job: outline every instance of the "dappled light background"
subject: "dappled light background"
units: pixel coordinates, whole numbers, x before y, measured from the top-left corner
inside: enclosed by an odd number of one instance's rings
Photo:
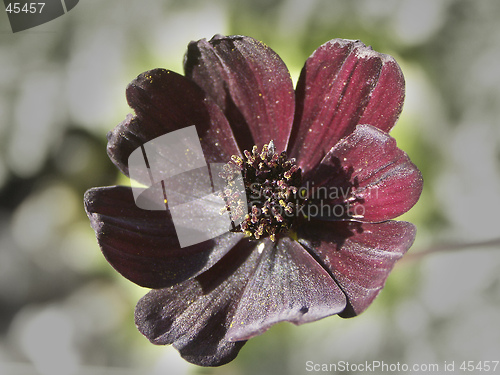
[[[68,14],[39,27],[12,34],[5,11],[0,11],[0,374],[72,375],[77,374],[307,374],[306,363],[325,363],[378,361],[424,365],[455,362],[455,371],[463,361],[500,360],[500,230],[498,217],[500,210],[500,2],[493,0],[291,0],[181,1],[83,0]],[[101,255],[83,208],[83,194],[89,187],[126,183],[106,156],[106,134],[130,112],[124,94],[126,85],[142,71],[162,66],[181,73],[183,57],[188,41],[212,37],[215,33],[248,35],[264,41],[284,59],[295,81],[305,60],[318,46],[332,38],[359,39],[376,50],[393,55],[401,65],[406,78],[407,96],[403,113],[392,134],[424,174],[425,186],[420,202],[402,218],[418,225],[417,241],[390,276],[385,289],[367,311],[353,320],[335,317],[298,327],[283,322],[246,344],[235,361],[221,368],[203,369],[184,362],[173,348],[152,346],[135,328],[132,316],[136,301],[148,291],[132,284],[114,272]]]

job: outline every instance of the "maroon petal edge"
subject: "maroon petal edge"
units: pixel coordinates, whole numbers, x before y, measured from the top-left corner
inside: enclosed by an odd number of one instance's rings
[[[172,344],[180,353],[183,358],[192,363],[202,366],[220,366],[234,359],[246,341],[231,342],[224,338],[230,326],[237,304],[240,299],[246,284],[254,271],[259,259],[259,253],[255,249],[256,244],[248,241],[242,241],[229,252],[215,265],[204,273],[195,278],[165,289],[151,291],[138,302],[135,313],[136,328],[153,343],[159,345]]]
[[[180,247],[172,220],[168,211],[148,211],[136,207],[130,187],[115,186],[92,189],[87,191],[84,198],[86,211],[96,235],[98,243],[106,259],[118,272],[131,281],[141,286],[152,288],[160,288],[173,285],[196,276],[209,268],[242,239],[242,235],[233,233],[228,233],[208,241],[184,248]]]
[[[255,272],[246,287],[226,336],[231,341],[246,340],[262,333],[278,322],[288,321],[298,325],[314,321],[343,311],[346,305],[345,296],[331,277],[302,246],[289,238],[282,238],[275,244],[267,239],[266,246],[261,248],[262,256]]]
[[[250,150],[254,144],[260,148],[272,140],[280,152],[286,149],[293,121],[295,102],[293,84],[286,65],[276,53],[263,43],[252,38],[243,36],[217,36],[208,41],[204,39],[189,44],[185,62],[185,75],[195,82],[222,108],[232,127],[241,149]]]
[[[312,169],[339,140],[352,132],[357,124],[369,124],[387,132],[394,126],[401,112],[404,99],[404,77],[398,65],[392,57],[375,51],[358,41],[334,39],[319,47],[307,60],[297,84],[296,97],[296,113],[289,147],[290,155],[296,158],[304,173]]]
[[[395,139],[384,132],[369,125],[358,125],[353,133],[342,140],[326,155],[317,168],[313,171],[309,184],[322,194],[317,193],[312,203],[322,207],[321,215],[322,219],[352,219],[369,222],[379,222],[395,218],[408,211],[418,200],[423,188],[423,180],[422,175],[418,169],[411,161],[406,153],[398,148]],[[338,217],[339,212],[347,216]]]
[[[401,221],[389,221],[381,223],[338,222],[312,221],[300,227],[298,231],[299,242],[310,251],[331,274],[347,296],[347,308],[339,316],[346,318],[358,315],[364,311],[372,302],[384,286],[387,278],[395,263],[409,249],[413,242],[416,234],[416,229],[413,224]]]
[[[209,162],[221,162],[226,163],[232,155],[241,155],[232,131],[220,108],[193,82],[185,77],[171,71],[163,69],[155,69],[141,74],[128,85],[126,92],[129,105],[135,110],[136,115],[128,115],[125,120],[108,133],[108,155],[121,171],[128,176],[128,158],[134,150],[157,137],[176,130],[195,125],[205,158]]]

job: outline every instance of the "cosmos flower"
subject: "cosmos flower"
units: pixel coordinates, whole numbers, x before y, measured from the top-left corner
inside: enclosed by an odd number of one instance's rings
[[[245,36],[216,36],[211,41],[201,40],[189,44],[184,64],[185,76],[163,69],[155,69],[139,75],[126,89],[127,100],[134,112],[108,134],[108,156],[125,175],[129,175],[128,158],[135,149],[158,136],[195,124],[207,163],[227,163],[222,177],[230,181],[232,174],[241,173],[245,184],[248,212],[233,230],[210,240],[184,248],[180,247],[169,210],[150,211],[137,208],[130,187],[116,186],[90,189],[85,196],[85,207],[103,254],[111,265],[127,279],[152,290],[137,303],[135,321],[139,331],[155,344],[172,344],[187,361],[204,366],[217,366],[233,360],[246,341],[282,321],[302,324],[336,314],[344,318],[356,316],[368,307],[383,287],[394,264],[412,245],[416,230],[411,223],[391,220],[409,210],[419,199],[423,182],[420,172],[388,134],[400,115],[404,98],[404,77],[393,57],[376,52],[358,41],[334,39],[319,47],[306,62],[294,91],[287,67],[277,54],[261,42]]]

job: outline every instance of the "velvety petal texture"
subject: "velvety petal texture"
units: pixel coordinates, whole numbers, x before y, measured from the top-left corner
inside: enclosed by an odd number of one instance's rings
[[[249,150],[256,144],[259,148],[273,140],[278,151],[282,151],[286,149],[292,125],[295,105],[293,84],[286,65],[276,53],[263,43],[252,38],[243,36],[216,36],[209,41],[203,40],[190,43],[185,62],[186,76],[195,82],[221,107],[232,126],[241,149]]]
[[[357,124],[369,124],[387,132],[393,127],[401,112],[404,98],[404,78],[398,65],[392,57],[375,51],[358,41],[334,39],[319,47],[306,62],[298,82],[296,93],[296,111],[289,149],[291,157],[295,157],[305,174],[314,167],[339,140],[352,132]]]
[[[246,241],[240,243],[215,265],[206,272],[195,278],[166,289],[154,290],[141,299],[137,305],[135,313],[135,320],[138,328],[152,343],[160,345],[171,344],[178,350],[183,358],[192,363],[204,366],[217,366],[228,362],[235,358],[245,341],[233,342],[225,338],[226,333],[230,326],[235,309],[246,285],[258,262],[260,255],[256,248],[257,244]]]
[[[140,75],[128,85],[126,92],[129,105],[135,110],[136,116],[130,115],[108,134],[108,155],[124,174],[128,175],[128,158],[134,150],[157,137],[179,129],[195,125],[199,137],[203,152],[207,162],[227,162],[231,156],[241,154],[227,120],[219,107],[194,83],[181,75],[165,69],[154,69]]]
[[[395,218],[408,211],[419,199],[423,186],[423,179],[419,170],[410,160],[407,154],[398,148],[395,140],[386,133],[369,125],[358,125],[353,133],[336,144],[325,157],[314,171],[310,180],[311,186],[315,186],[318,191],[322,186],[324,194],[319,196],[322,200],[323,205],[335,206],[341,203],[345,209],[330,210],[324,209],[317,214],[324,219],[352,219],[371,222],[379,222]],[[324,199],[330,195],[335,199]],[[340,218],[339,213],[343,214]]]
[[[85,199],[85,208],[104,256],[113,267],[126,278],[141,286],[152,288],[160,288],[173,285],[195,276],[212,266],[225,254],[242,239],[243,234],[229,233],[202,243],[180,249],[179,243],[171,217],[168,211],[150,211],[141,209],[136,206],[130,187],[114,186],[115,187],[95,188],[86,192]]]
[[[416,227],[411,223],[399,221],[390,221],[377,224],[353,222],[339,222],[311,221],[299,227],[298,232],[299,242],[316,256],[324,267],[330,272],[346,295],[348,302],[347,308],[339,315],[343,317],[351,317],[362,313],[371,303],[383,287],[387,278],[395,263],[410,247],[415,239]]]
[[[278,241],[277,246],[268,239],[260,244],[258,249],[262,255],[254,274],[246,287],[226,337],[232,341],[245,340],[262,333],[274,324],[283,321],[288,321],[298,325],[323,318],[343,311],[346,305],[345,296],[331,277],[314,259],[304,248],[290,238],[286,237]]]

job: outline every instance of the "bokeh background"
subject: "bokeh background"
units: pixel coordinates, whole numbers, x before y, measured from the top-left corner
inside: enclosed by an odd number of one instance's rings
[[[443,373],[445,363],[454,363],[456,374],[462,361],[500,361],[500,24],[500,2],[493,0],[239,0],[215,1],[193,0],[82,0],[71,12],[40,27],[12,34],[5,11],[0,10],[0,374],[72,375],[77,374],[307,374],[306,362],[323,363],[379,361],[420,365],[437,364]],[[125,182],[106,156],[106,134],[130,112],[123,93],[128,82],[147,69],[163,67],[180,72],[187,42],[217,34],[245,34],[263,41],[280,54],[296,80],[304,61],[319,45],[333,38],[359,39],[377,50],[395,56],[407,80],[407,97],[402,117],[392,133],[424,174],[425,186],[420,202],[402,218],[417,224],[418,238],[409,253],[397,265],[382,293],[368,310],[354,320],[335,317],[298,327],[283,322],[246,344],[235,361],[221,368],[203,369],[184,362],[173,348],[152,346],[134,327],[133,312],[136,301],[148,291],[121,278],[103,259],[83,209],[82,195],[87,188]]]

